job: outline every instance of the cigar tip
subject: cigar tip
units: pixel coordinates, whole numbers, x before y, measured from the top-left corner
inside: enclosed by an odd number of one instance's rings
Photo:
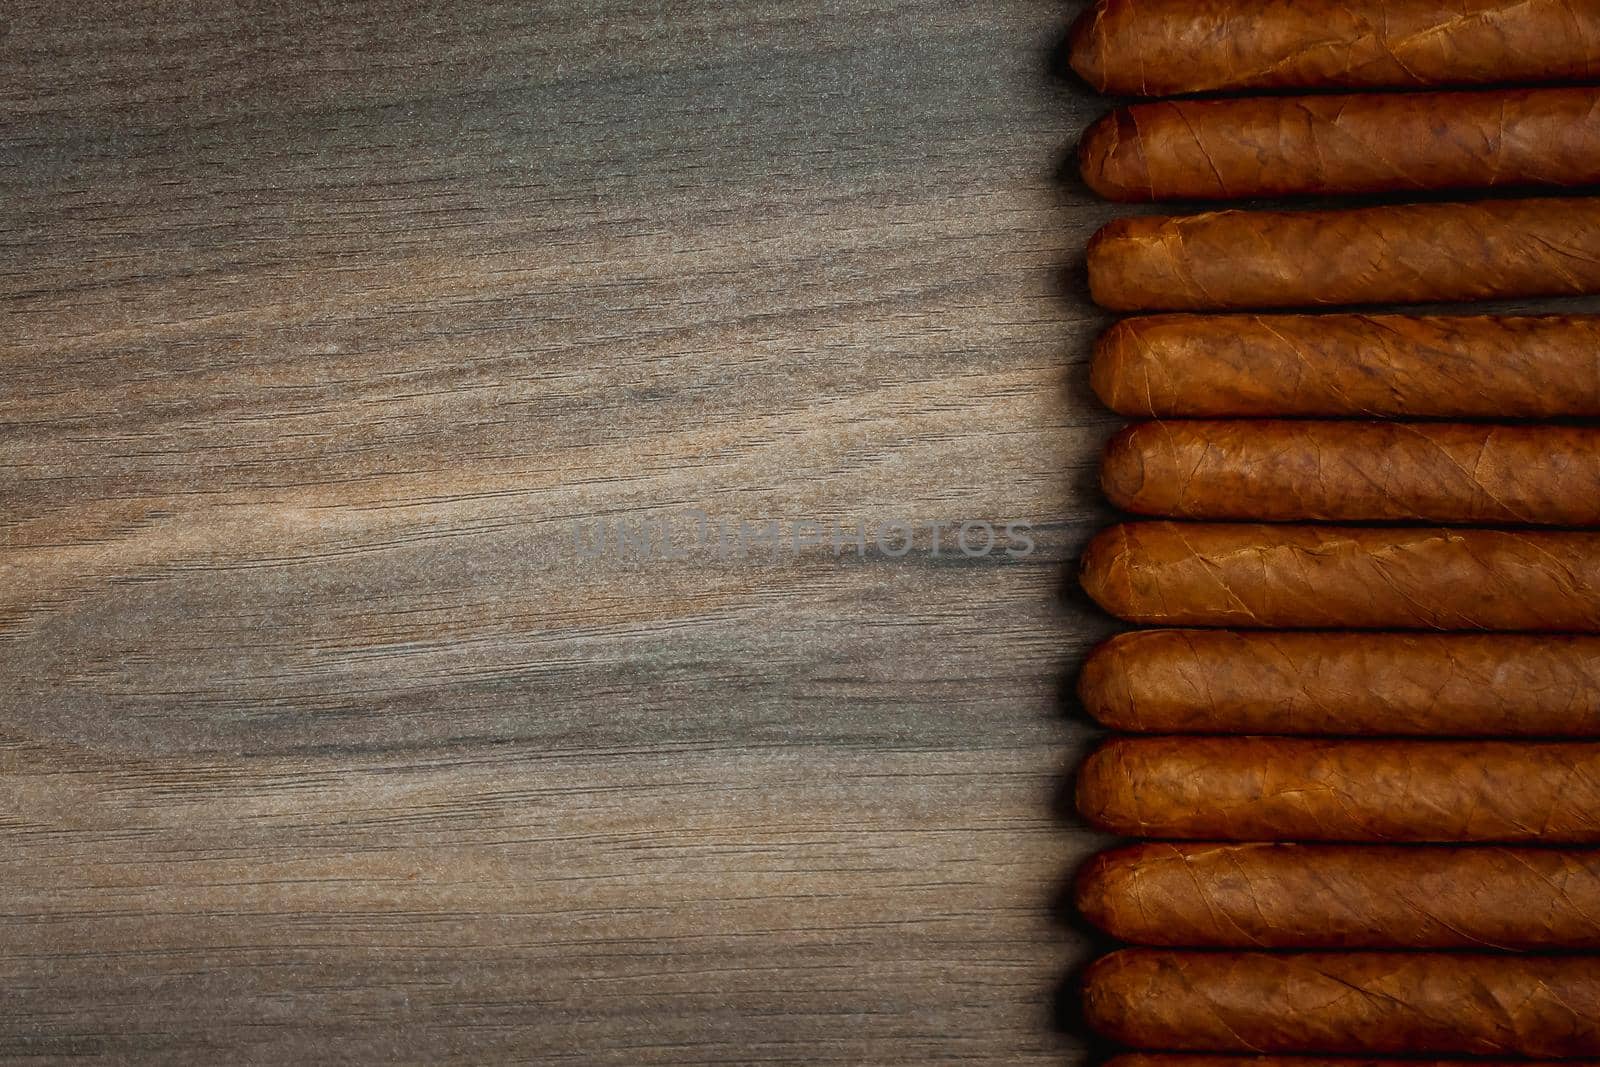
[[[1117,729],[1138,729],[1131,689],[1126,653],[1129,645],[1138,639],[1140,630],[1117,635],[1097,645],[1086,659],[1080,671],[1077,688],[1078,700],[1089,716],[1102,725]]]
[[[1067,44],[1069,66],[1082,79],[1097,91],[1103,91],[1106,85],[1104,35],[1099,28],[1104,13],[1101,3],[1095,3],[1085,10],[1074,22],[1069,32]]]
[[[1119,832],[1114,803],[1121,774],[1118,765],[1122,756],[1117,740],[1113,740],[1104,743],[1087,757],[1079,767],[1074,791],[1076,808],[1080,816],[1093,827],[1113,833]]]
[[[1111,933],[1112,920],[1110,902],[1116,891],[1114,884],[1117,871],[1112,852],[1102,852],[1093,857],[1078,873],[1074,881],[1073,902],[1078,915],[1091,925],[1104,932]]]
[[[1138,292],[1131,289],[1125,275],[1139,273],[1128,268],[1140,265],[1137,259],[1137,244],[1141,225],[1148,228],[1153,224],[1135,218],[1125,217],[1112,220],[1098,229],[1087,242],[1085,257],[1091,299],[1100,306],[1115,311],[1141,311],[1146,301]]]
[[[1126,976],[1128,969],[1137,962],[1135,954],[1137,950],[1122,949],[1103,956],[1088,967],[1082,976],[1081,987],[1084,1020],[1091,1029],[1104,1036],[1121,1041],[1127,1035],[1130,1012]]]
[[[1093,233],[1085,244],[1085,256],[1092,269],[1097,258],[1106,254],[1109,246],[1113,247],[1125,238],[1128,230],[1128,219],[1118,218],[1104,224]]]
[[[1113,505],[1123,510],[1137,512],[1147,510],[1142,504],[1141,495],[1146,479],[1145,456],[1148,450],[1144,440],[1150,433],[1151,423],[1142,423],[1129,426],[1118,432],[1106,445],[1101,465],[1100,480],[1102,491]]]
[[[1132,416],[1153,414],[1148,405],[1140,405],[1140,391],[1132,380],[1139,371],[1138,329],[1131,324],[1136,320],[1124,319],[1114,323],[1096,339],[1090,366],[1090,387],[1101,403],[1117,413]]]
[[[1123,202],[1153,200],[1153,191],[1134,112],[1128,108],[1119,108],[1101,117],[1084,132],[1078,144],[1077,159],[1082,178],[1091,190],[1106,199]]]
[[[1132,599],[1131,575],[1129,571],[1129,539],[1127,524],[1117,524],[1102,531],[1091,540],[1082,553],[1079,566],[1079,582],[1088,595],[1103,609],[1114,615],[1119,615],[1130,608]]]
[[[1144,842],[1108,849],[1093,857],[1080,871],[1074,883],[1074,903],[1080,915],[1097,929],[1123,942],[1159,944],[1163,935],[1169,933],[1161,898],[1160,883],[1162,870],[1168,869],[1177,851],[1169,844]],[[1180,895],[1188,890],[1189,874],[1180,880]],[[1150,899],[1151,882],[1157,886],[1156,900]]]
[[[1127,949],[1118,949],[1100,957],[1084,970],[1081,983],[1086,995],[1101,990],[1107,980],[1113,977],[1126,963]]]

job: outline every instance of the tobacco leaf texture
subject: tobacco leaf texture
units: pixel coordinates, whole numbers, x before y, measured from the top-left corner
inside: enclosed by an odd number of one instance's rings
[[[1330,211],[1275,212],[1223,211],[1187,216],[1149,216],[1118,219],[1101,228],[1088,242],[1087,261],[1091,297],[1105,308],[1122,311],[1161,310],[1189,311],[1375,303],[1399,303],[1586,294],[1600,291],[1600,197],[1387,205]]]
[[[1446,523],[1600,526],[1600,428],[1576,426],[1297,420],[1159,420],[1129,426],[1108,444],[1102,466],[1102,486],[1114,506],[1139,514],[1201,519],[1362,522],[1415,520]]]
[[[1562,632],[1600,632],[1600,532],[1406,527],[1386,528],[1150,521],[1118,524],[1096,535],[1080,557],[1080,584],[1103,608],[1122,619],[1146,625],[1354,629],[1491,630]]]
[[[1138,944],[1179,947],[1289,949],[1365,949],[1592,950],[1600,948],[1600,851],[1493,847],[1417,847],[1149,842],[1101,853],[1080,872],[1076,888],[1077,907],[1088,920],[1118,939]]]
[[[1128,949],[1101,958],[1085,976],[1084,998],[1086,1019],[1101,1034],[1137,1048],[1230,1052],[1563,1057],[1600,1054],[1600,961],[1593,957],[1549,957],[1446,953],[1238,953]]]
[[[1133,732],[1322,735],[1405,735],[1463,737],[1600,737],[1600,638],[1582,635],[1459,634],[1247,631],[1153,629],[1126,632],[1101,644],[1088,657],[1079,676],[1078,696],[1088,713],[1109,728]]]
[[[1444,93],[1360,94],[1166,101],[1119,108],[1092,125],[1079,143],[1078,161],[1085,182],[1101,196],[1120,201],[1354,194],[1526,186],[1569,187],[1594,183],[1600,176],[1600,92],[1590,86]]]
[[[1096,342],[1091,381],[1098,396],[1111,408],[1127,416],[1380,416],[1526,418],[1600,415],[1600,316],[1229,315],[1168,314],[1126,318],[1111,326]]]
[[[1590,79],[1600,73],[1600,9],[1570,0],[1386,0],[1382,3],[1353,3],[1348,0],[1266,0],[1248,5],[1232,0],[1100,0],[1079,18],[1069,39],[1071,66],[1097,91],[1122,95],[1162,96],[1250,88],[1398,88]]]
[[[1115,737],[1096,750],[1078,771],[1077,802],[1080,813],[1094,826],[1122,836],[1188,840],[1600,844],[1600,743],[1413,740],[1329,740],[1277,737]]]

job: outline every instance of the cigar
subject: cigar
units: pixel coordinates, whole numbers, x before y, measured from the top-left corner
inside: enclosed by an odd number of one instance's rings
[[[1215,310],[1345,304],[1402,303],[1600,293],[1600,198],[1571,198],[1393,205],[1330,211],[1284,212],[1225,211],[1189,216],[1148,216],[1118,219],[1101,228],[1088,242],[1087,261],[1090,292],[1096,303],[1113,310]]]
[[[1096,927],[1125,942],[1168,947],[1301,949],[1409,949],[1592,950],[1600,947],[1600,851],[1489,847],[1187,843],[1142,843],[1099,854],[1078,874],[1075,897],[1079,912]]]
[[[1220,1052],[1568,1057],[1600,1054],[1600,958],[1436,953],[1308,953],[1192,952],[1129,948],[1103,957],[1087,971],[1082,992],[1088,1025],[1103,1036],[1133,1047]]]
[[[1123,319],[1102,334],[1096,344],[1090,381],[1104,404],[1127,416],[1378,416],[1464,418],[1534,418],[1600,415],[1600,316],[1226,315],[1170,314]]]
[[[1600,844],[1600,744],[1580,742],[1397,740],[1323,740],[1269,737],[1121,737],[1105,742],[1081,767],[1076,789],[1078,810],[1094,827],[1123,836],[1181,840]]]
[[[1136,514],[1198,519],[1350,522],[1412,520],[1443,523],[1600,526],[1600,428],[1572,426],[1280,420],[1148,421],[1125,429],[1108,444],[1101,469],[1101,485],[1113,505]]]
[[[1529,1067],[1528,1060],[1501,1060],[1491,1059],[1449,1060],[1416,1058],[1382,1059],[1366,1057],[1336,1057],[1243,1055],[1129,1052],[1114,1056],[1103,1062],[1105,1067]],[[1568,1059],[1562,1062],[1561,1067],[1600,1067],[1600,1060]]]
[[[1529,186],[1572,187],[1600,181],[1600,91],[1585,87],[1444,93],[1360,94],[1157,102],[1118,109],[1093,124],[1080,142],[1078,160],[1085,182],[1101,196],[1118,201],[1350,194]]]
[[[1600,638],[1574,635],[1450,634],[1180,630],[1129,631],[1100,644],[1089,656],[1080,674],[1077,695],[1090,716],[1113,730],[1155,733],[1223,733],[1305,735],[1492,737],[1600,737]]]
[[[1147,625],[1307,629],[1504,630],[1542,632],[1600,632],[1600,533],[1415,527],[1391,528],[1153,522],[1124,523],[1104,530],[1091,541],[1080,558],[1080,584],[1101,607],[1125,621]]]
[[[1075,23],[1069,42],[1071,67],[1097,91],[1122,95],[1166,96],[1218,90],[1332,87],[1361,88],[1411,88],[1508,82],[1587,80],[1600,74],[1600,13],[1591,4],[1557,0],[1227,0],[1100,0]]]

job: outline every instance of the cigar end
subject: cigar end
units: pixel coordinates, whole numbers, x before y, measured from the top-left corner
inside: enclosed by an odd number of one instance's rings
[[[1105,36],[1100,25],[1104,15],[1103,4],[1097,3],[1085,10],[1076,20],[1068,34],[1068,61],[1071,68],[1079,77],[1098,92],[1104,92],[1106,88]]]
[[[1146,481],[1145,455],[1149,451],[1144,440],[1151,432],[1152,423],[1142,423],[1123,428],[1106,445],[1101,465],[1100,482],[1102,490],[1114,507],[1137,513],[1152,513],[1151,509],[1143,499],[1142,494]]]
[[[1147,945],[1167,943],[1166,938],[1186,932],[1176,930],[1170,910],[1163,906],[1161,887],[1162,874],[1176,858],[1182,866],[1182,860],[1173,845],[1146,841],[1101,852],[1084,866],[1075,882],[1075,904],[1081,916],[1098,929],[1121,941]],[[1188,875],[1180,883],[1187,892]]]
[[[1130,972],[1137,967],[1137,950],[1122,949],[1101,957],[1084,972],[1081,985],[1084,1022],[1096,1033],[1124,1044],[1138,1045],[1135,1025],[1137,1014],[1136,1006],[1130,1002],[1130,996],[1137,994],[1138,980],[1130,981]]]
[[[1097,853],[1080,871],[1074,881],[1073,903],[1078,915],[1095,928],[1116,937],[1112,902],[1118,892],[1115,886],[1118,864],[1113,851]]]
[[[1105,406],[1120,414],[1132,417],[1157,415],[1151,394],[1149,373],[1138,319],[1123,319],[1111,325],[1096,340],[1090,367],[1090,384],[1094,393]]]
[[[1132,109],[1120,108],[1100,118],[1086,130],[1079,142],[1077,156],[1080,173],[1091,190],[1109,200],[1123,202],[1147,201],[1155,198],[1141,139]]]
[[[1086,713],[1097,722],[1112,729],[1140,730],[1130,681],[1127,656],[1128,646],[1139,638],[1140,632],[1134,631],[1114,636],[1093,649],[1081,668],[1077,688],[1077,696]]]
[[[1140,221],[1133,218],[1120,218],[1105,224],[1088,241],[1086,247],[1086,266],[1091,299],[1098,305],[1112,311],[1136,311],[1144,309],[1146,301],[1139,293],[1137,284],[1129,280],[1138,276],[1139,268],[1136,228]]]
[[[1116,800],[1123,776],[1117,765],[1120,761],[1120,747],[1113,739],[1103,744],[1086,758],[1079,768],[1075,788],[1075,805],[1080,816],[1094,828],[1113,833],[1122,833],[1127,829],[1118,817]]]
[[[1103,610],[1120,617],[1132,608],[1132,578],[1129,565],[1130,548],[1127,524],[1118,524],[1100,532],[1087,545],[1080,559],[1079,574],[1080,585]]]

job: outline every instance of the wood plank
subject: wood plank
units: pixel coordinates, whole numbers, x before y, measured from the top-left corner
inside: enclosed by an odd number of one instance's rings
[[[1071,557],[1105,515],[1089,483],[1096,448],[1115,423],[1088,399],[1082,361],[1101,319],[1062,271],[1113,210],[1057,183],[1061,148],[1103,105],[1046,76],[1046,56],[1071,13],[1024,3],[859,2],[805,14],[781,2],[364,4],[325,10],[247,3],[201,9],[19,2],[0,45],[0,746],[1,1059],[138,1062],[1061,1063],[1079,1047],[1053,1023],[1053,997],[1084,941],[1051,914],[1064,877],[1093,843],[1053,803],[1088,729],[1064,716],[1063,682],[1074,658],[1109,626],[1065,588]],[[580,552],[573,521],[684,522],[693,509],[730,523],[1029,522],[1036,551],[968,558],[923,536],[905,556],[816,545],[669,560]]]

